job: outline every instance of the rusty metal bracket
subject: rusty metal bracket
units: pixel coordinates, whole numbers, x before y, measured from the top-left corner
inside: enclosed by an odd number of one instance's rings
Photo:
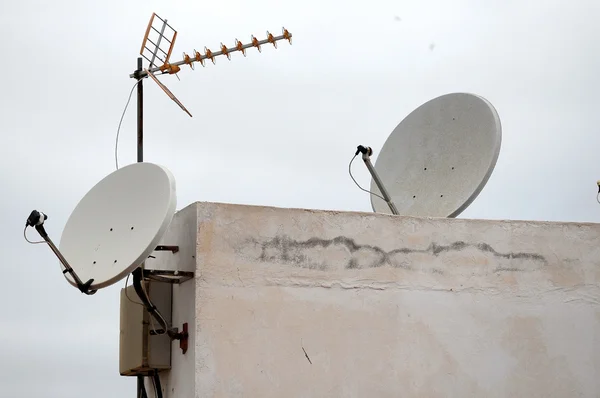
[[[155,270],[150,270],[146,269],[144,272],[144,276],[150,279],[161,282],[177,284],[180,284],[189,280],[194,277],[194,272],[182,271]]]
[[[179,246],[167,245],[158,245],[155,250],[158,251],[171,251],[173,254],[178,252],[179,250]]]
[[[182,330],[183,331],[179,333],[180,339],[179,337],[180,342],[179,346],[182,351],[182,355],[183,353],[185,355],[188,349],[188,340],[189,336],[188,331],[188,323],[183,323]]]

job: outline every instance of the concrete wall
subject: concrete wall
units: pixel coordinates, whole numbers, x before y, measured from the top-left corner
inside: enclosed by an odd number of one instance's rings
[[[161,385],[164,398],[175,397],[195,397],[195,315],[196,309],[195,290],[195,281],[192,279],[173,286],[172,317],[172,326],[181,330],[183,323],[188,323],[189,333],[188,350],[184,356],[179,347],[179,341],[173,341],[171,345],[171,370],[161,372]],[[174,216],[169,228],[160,242],[161,245],[178,245],[179,251],[175,254],[164,251],[153,252],[154,259],[148,259],[145,265],[147,269],[155,269],[173,271],[196,271],[196,260],[198,221],[198,204],[193,204],[178,211]],[[154,385],[150,381],[146,381],[146,387],[149,397],[155,397]]]
[[[411,218],[363,213],[347,213],[200,203],[191,206],[197,211],[196,277],[194,294],[195,328],[193,362],[194,380],[190,380],[190,360],[178,368],[180,352],[174,345],[172,372],[163,375],[166,397],[192,397],[219,397],[595,397],[600,396],[600,225],[587,224]],[[174,301],[191,312],[193,304],[174,297]]]

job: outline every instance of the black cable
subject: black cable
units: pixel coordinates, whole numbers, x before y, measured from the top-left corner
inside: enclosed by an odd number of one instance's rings
[[[145,291],[142,285],[143,281],[143,272],[141,268],[136,268],[132,273],[133,279],[133,283],[134,289],[150,315],[156,319],[163,329],[171,339],[175,339],[179,338],[176,332],[170,329],[166,321],[162,316],[158,310],[153,304],[150,300]]]
[[[135,301],[130,298],[128,294],[128,281],[131,274],[132,273],[129,273],[126,278],[124,292],[125,290],[125,295],[128,300],[129,301],[134,304],[139,305],[145,308],[146,308],[144,304],[140,302]],[[153,335],[159,335],[164,334],[167,332],[164,330],[157,330],[154,325],[152,321],[152,318],[150,318],[150,327],[151,325],[150,334]]]
[[[154,375],[153,376],[153,380],[156,393],[156,398],[161,398],[163,397],[162,393],[162,389],[158,372],[155,371]]]
[[[147,393],[144,382],[144,377],[138,374],[137,379],[137,397],[140,398],[148,398]]]
[[[357,151],[357,154],[354,155],[349,164],[349,172],[350,176],[359,189],[361,189],[361,190],[377,197],[387,202],[383,197],[379,195],[361,187],[355,179],[352,174],[351,168],[352,164],[358,153]]]

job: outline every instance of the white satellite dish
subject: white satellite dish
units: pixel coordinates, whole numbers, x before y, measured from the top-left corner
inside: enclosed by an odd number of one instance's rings
[[[34,227],[45,241],[29,243],[47,243],[59,260],[66,279],[83,293],[89,295],[120,280],[130,273],[133,277],[133,287],[149,314],[158,321],[162,328],[153,332],[157,334],[166,334],[173,340],[187,341],[188,333],[185,325],[182,331],[170,326],[152,303],[143,286],[143,280],[149,277],[141,266],[154,250],[167,250],[177,254],[179,246],[158,245],[170,224],[176,209],[176,186],[174,176],[165,168],[156,164],[139,162],[119,169],[101,180],[82,198],[69,218],[63,231],[59,250],[45,231],[44,224],[48,217],[44,213],[34,210],[27,219],[24,234],[27,227]]]
[[[454,93],[438,97],[423,104],[406,117],[391,133],[378,156],[374,169],[369,160],[372,150],[362,147],[363,157],[372,174],[371,192],[389,198],[389,202],[377,196],[371,194],[371,202],[374,212],[431,217],[456,217],[469,206],[482,190],[492,174],[500,152],[502,130],[499,116],[492,104],[482,97],[466,93]]]
[[[172,219],[176,208],[176,186],[174,178],[167,169],[152,163],[134,163],[112,173],[95,185],[80,201],[68,219],[62,234],[59,250],[82,280],[94,279],[90,289],[104,288],[120,280],[143,263],[156,248]],[[68,281],[75,286],[75,282],[70,275],[64,274]]]
[[[135,163],[122,168],[112,173],[100,181],[82,198],[69,218],[63,231],[59,250],[46,233],[44,226],[47,216],[35,210],[30,214],[25,227],[31,226],[35,228],[59,259],[66,279],[84,293],[93,294],[98,289],[106,287],[118,281],[140,266],[154,250],[169,250],[176,253],[178,246],[157,246],[172,220],[176,207],[176,186],[174,177],[166,168],[150,163]]]

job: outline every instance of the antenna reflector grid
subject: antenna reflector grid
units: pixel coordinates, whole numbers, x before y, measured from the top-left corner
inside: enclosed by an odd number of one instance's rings
[[[152,68],[157,67],[158,61],[163,65],[167,64],[171,55],[177,35],[177,31],[155,13],[153,13],[148,24],[147,28],[140,51],[140,55],[149,62],[149,67]]]

